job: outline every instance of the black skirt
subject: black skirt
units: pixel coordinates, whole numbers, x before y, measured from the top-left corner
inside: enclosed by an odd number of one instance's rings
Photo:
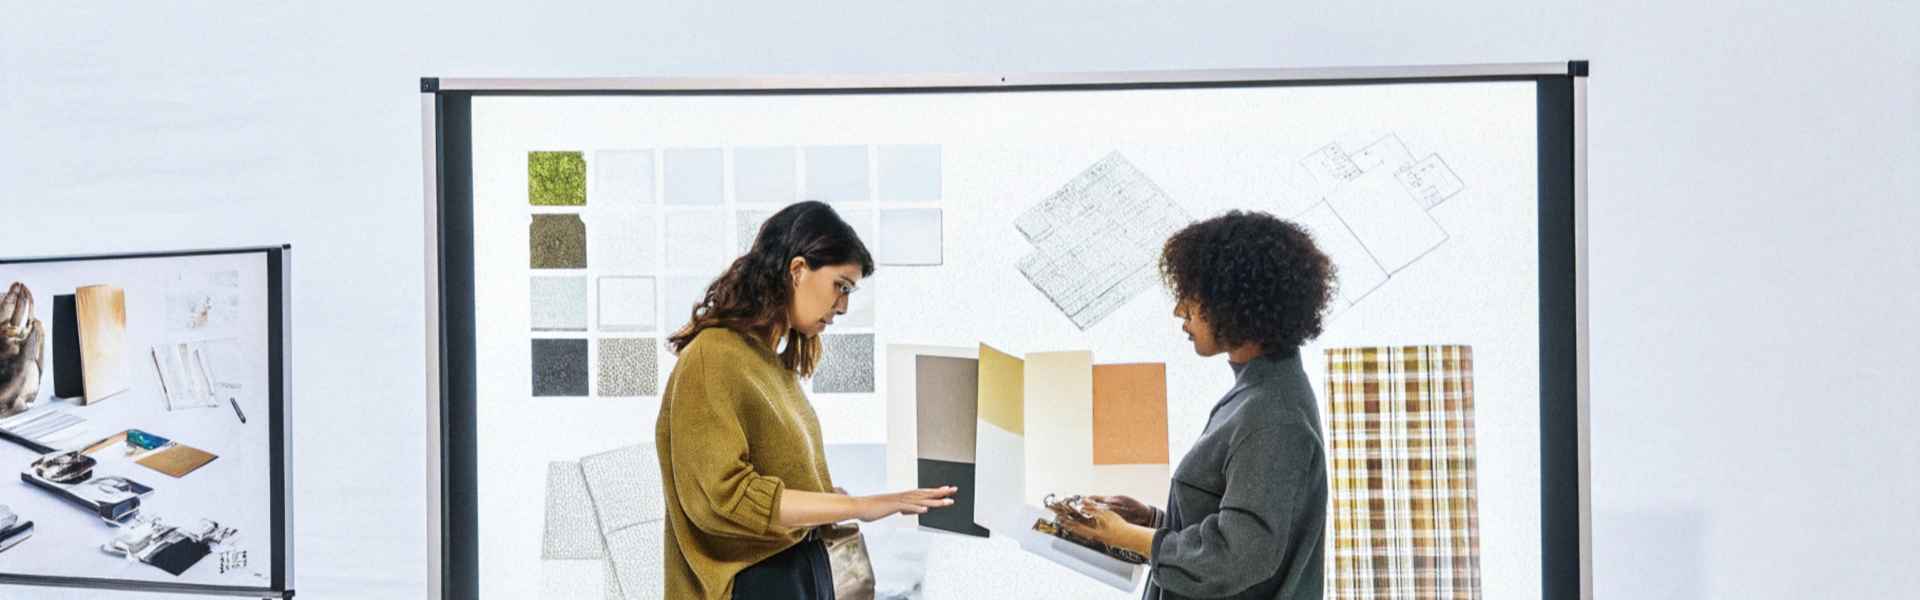
[[[836,597],[830,561],[824,542],[810,533],[805,540],[738,573],[734,579],[733,599],[738,600],[832,600]]]

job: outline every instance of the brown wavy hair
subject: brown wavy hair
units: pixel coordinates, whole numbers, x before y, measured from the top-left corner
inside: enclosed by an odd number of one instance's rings
[[[1228,349],[1246,343],[1258,344],[1266,355],[1286,355],[1321,334],[1323,315],[1335,292],[1335,265],[1317,246],[1309,233],[1296,224],[1262,212],[1234,211],[1186,226],[1165,241],[1159,266],[1163,278],[1177,300],[1192,300],[1213,329],[1217,340]]]
[[[785,325],[794,291],[787,267],[794,256],[804,258],[809,269],[852,264],[859,264],[864,278],[876,270],[870,253],[853,229],[829,205],[814,200],[792,204],[769,217],[759,229],[748,253],[735,259],[721,275],[707,286],[700,300],[691,308],[689,321],[667,339],[668,349],[677,355],[692,343],[701,331],[712,328],[724,328],[756,340],[777,326]],[[801,376],[810,378],[822,355],[820,339],[789,329],[789,342],[779,355],[783,367]]]

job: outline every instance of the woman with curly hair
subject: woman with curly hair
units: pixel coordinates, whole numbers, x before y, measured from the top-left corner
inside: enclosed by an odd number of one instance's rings
[[[1324,558],[1321,546],[1328,499],[1327,465],[1317,404],[1298,349],[1321,332],[1323,310],[1332,295],[1333,266],[1301,227],[1263,213],[1235,211],[1187,226],[1165,242],[1159,267],[1178,304],[1174,312],[1198,355],[1226,355],[1237,382],[1214,406],[1205,429],[1174,471],[1167,506],[1162,510],[1125,496],[1093,496],[1086,505],[1089,522],[1060,519],[1072,533],[1147,556],[1150,568],[1144,599],[1155,600],[1190,598],[1321,599]]]
[[[669,338],[668,347],[680,357],[669,377],[658,414],[655,437],[666,501],[665,593],[671,599],[723,600],[727,598],[830,599],[835,595],[830,559],[815,527],[853,519],[869,521],[951,505],[952,486],[852,498],[833,486],[827,467],[819,422],[797,380],[811,376],[821,357],[820,335],[842,313],[861,279],[874,271],[873,259],[852,228],[825,203],[803,202],[778,211],[762,225],[749,251],[712,282],[691,312],[690,321]]]

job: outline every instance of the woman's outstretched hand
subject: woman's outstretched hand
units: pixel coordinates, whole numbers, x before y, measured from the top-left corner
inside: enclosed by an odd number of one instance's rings
[[[893,493],[856,497],[856,518],[864,522],[870,522],[898,514],[925,514],[929,509],[950,506],[954,501],[949,497],[959,489],[951,485],[938,488],[917,489]]]
[[[1104,505],[1120,516],[1126,523],[1146,527],[1151,526],[1154,513],[1153,508],[1131,497],[1122,495],[1108,496],[1100,496],[1096,495],[1087,497],[1093,502]]]

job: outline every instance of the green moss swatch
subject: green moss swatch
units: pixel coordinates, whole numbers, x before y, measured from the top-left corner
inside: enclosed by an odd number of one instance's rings
[[[581,152],[546,152],[537,151],[528,153],[528,182],[529,200],[532,205],[552,206],[581,205],[586,204],[586,165]]]
[[[584,222],[578,214],[535,214],[529,229],[531,269],[578,269],[587,267],[587,253]]]

